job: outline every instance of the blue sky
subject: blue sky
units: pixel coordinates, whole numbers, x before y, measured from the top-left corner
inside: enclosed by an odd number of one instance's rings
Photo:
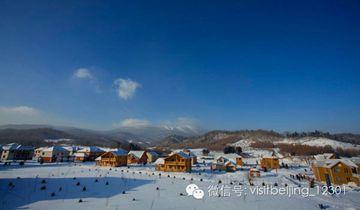
[[[27,1],[0,1],[0,124],[15,123],[44,123],[68,125],[99,129],[109,129],[119,126],[133,126],[147,124],[163,124],[200,126],[207,129],[265,129],[299,131],[316,129],[334,132],[360,132],[360,5],[358,1],[187,1]]]

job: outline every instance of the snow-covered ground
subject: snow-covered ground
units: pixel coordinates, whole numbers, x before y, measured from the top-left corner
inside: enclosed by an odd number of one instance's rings
[[[193,167],[193,173],[168,173],[155,171],[153,165],[143,166],[135,165],[128,167],[109,168],[96,166],[92,163],[76,164],[72,163],[50,164],[28,163],[24,166],[13,165],[9,166],[0,166],[0,209],[6,210],[11,209],[122,209],[144,210],[149,209],[159,210],[164,209],[319,209],[319,203],[330,209],[360,209],[360,193],[357,189],[347,187],[346,192],[336,196],[326,195],[318,195],[315,188],[309,191],[316,196],[308,197],[303,197],[299,195],[257,195],[249,190],[261,187],[263,182],[267,185],[272,186],[277,183],[279,188],[284,186],[295,187],[301,186],[307,189],[308,182],[290,179],[290,174],[304,173],[306,168],[302,167],[293,168],[288,170],[282,169],[261,174],[261,177],[254,179],[254,186],[249,186],[247,178],[248,171],[244,169],[234,173],[216,172],[211,172],[208,166],[201,164],[197,167]],[[187,196],[185,189],[189,183],[194,183],[205,192],[205,196],[202,200],[198,200],[191,196]],[[216,191],[220,196],[214,194],[214,186],[224,190]],[[238,193],[239,187],[243,188],[242,197]],[[230,194],[225,194],[225,190],[229,190]],[[46,185],[46,189],[40,189]],[[82,191],[85,186],[86,191]],[[80,204],[79,199],[83,200]],[[44,179],[46,183],[42,183]]]
[[[352,149],[356,148],[360,149],[360,147],[359,145],[343,142],[338,141],[326,138],[308,137],[304,138],[298,139],[295,140],[291,139],[285,139],[281,141],[275,142],[276,143],[283,143],[294,144],[292,143],[305,145],[312,146],[324,146],[328,145],[334,148],[335,149],[339,147],[345,149]]]

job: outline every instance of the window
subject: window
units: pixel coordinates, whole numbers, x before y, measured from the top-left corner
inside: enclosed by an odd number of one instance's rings
[[[342,170],[338,167],[335,167],[334,171],[338,173]]]
[[[356,168],[352,168],[352,172],[353,174],[357,174]]]

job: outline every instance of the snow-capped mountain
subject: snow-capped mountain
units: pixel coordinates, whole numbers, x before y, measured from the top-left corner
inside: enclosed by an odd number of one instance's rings
[[[128,127],[126,126],[115,129],[107,132],[107,134],[115,137],[124,133],[128,133],[134,135],[138,139],[132,139],[135,140],[145,140],[151,142],[156,142],[161,140],[166,137],[171,135],[175,135],[187,137],[201,135],[204,131],[201,129],[196,127],[184,125],[185,126],[179,126],[159,125],[148,125],[144,126],[134,126]]]

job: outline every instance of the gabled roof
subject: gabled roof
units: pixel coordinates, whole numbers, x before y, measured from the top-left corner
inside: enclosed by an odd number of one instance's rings
[[[360,164],[360,158],[358,157],[354,158],[351,158],[351,161],[356,164]]]
[[[115,149],[117,150],[113,150],[106,152],[94,160],[101,160],[101,157],[106,155],[107,154],[111,153],[112,154],[115,156],[127,156],[128,153],[126,153],[128,152],[122,149]]]
[[[130,154],[134,156],[139,159],[142,157],[145,152],[146,151],[137,151],[131,150],[131,152],[130,150],[128,154]]]
[[[314,156],[315,160],[322,161],[329,159],[335,154],[332,153],[322,153],[324,154],[319,154]]]
[[[72,152],[77,151],[81,149],[79,146],[64,146],[63,148],[69,151],[70,152]]]
[[[2,147],[3,150],[16,150],[19,146],[20,148],[20,145],[16,143],[9,143],[11,144],[7,144]]]
[[[164,164],[165,163],[165,159],[163,158],[159,158],[153,163],[157,165],[158,164]]]
[[[357,168],[357,165],[351,161],[346,159],[328,159],[324,161],[316,161],[314,164],[315,166],[327,168],[332,168],[338,164],[339,163],[341,163],[348,166],[352,168]]]
[[[61,146],[53,146],[51,147],[46,148],[42,151],[46,152],[59,151],[65,152],[68,152],[68,150],[67,150]]]
[[[118,150],[108,151],[110,152],[117,156],[123,156],[128,154],[128,152],[122,149],[116,149]]]
[[[104,152],[104,150],[98,147],[94,146],[88,146],[90,147],[85,147],[82,149],[78,150],[78,152]]]
[[[226,165],[226,166],[230,164],[235,165],[236,167],[236,163],[230,160],[227,161],[223,164]]]
[[[21,146],[16,149],[19,150],[34,150],[34,147],[33,146],[29,146],[19,145]]]
[[[213,164],[217,164],[226,165],[231,164],[236,165],[236,163],[233,159],[227,158],[229,157],[223,156],[222,155],[217,157],[216,157],[213,162]],[[218,162],[221,158],[224,160],[222,163]]]
[[[174,154],[177,154],[186,159],[190,158],[192,157],[187,154],[181,151]]]
[[[186,154],[191,157],[198,157],[190,150],[192,149],[179,149],[175,150],[171,153],[177,153],[182,152]],[[188,150],[190,152],[184,152],[184,150]]]
[[[214,160],[214,162],[216,162],[221,159],[224,159],[224,162],[228,161],[230,159],[226,157],[221,155],[221,156],[216,157]]]

